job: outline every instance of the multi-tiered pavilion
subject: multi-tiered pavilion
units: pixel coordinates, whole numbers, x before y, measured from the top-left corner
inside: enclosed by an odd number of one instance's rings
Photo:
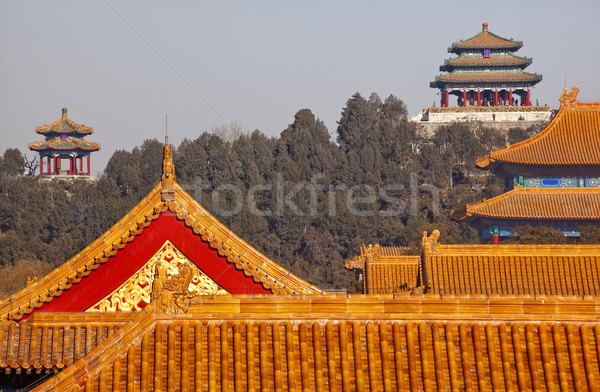
[[[439,88],[442,96],[441,106],[450,107],[449,95],[456,95],[458,99],[458,106],[531,106],[531,89],[543,79],[541,75],[529,73],[523,70],[533,62],[531,58],[517,56],[513,54],[523,46],[522,42],[500,37],[488,31],[488,23],[483,23],[482,31],[470,39],[452,44],[448,51],[459,56],[455,58],[446,60],[440,67],[440,71],[445,71],[449,73],[437,76],[430,86],[434,88]]]
[[[85,136],[93,134],[93,128],[78,124],[67,117],[67,108],[62,108],[62,118],[50,124],[35,128],[37,133],[45,136],[45,140],[32,143],[29,144],[29,148],[40,153],[40,175],[55,176],[90,176],[90,158],[91,152],[100,150],[100,144],[90,141],[84,139]],[[86,163],[84,168],[84,159]]]
[[[510,121],[525,120],[532,121],[549,120],[551,110],[546,106],[533,105],[531,95],[532,88],[543,79],[541,75],[524,71],[532,62],[532,58],[520,57],[514,54],[523,46],[523,42],[501,37],[488,31],[488,23],[483,23],[482,31],[472,38],[452,44],[448,51],[459,57],[447,59],[439,70],[447,73],[437,76],[429,86],[440,90],[441,98],[441,107],[430,108],[427,113],[427,121],[453,121],[463,119],[489,121]],[[456,104],[452,104],[450,96],[456,96]]]

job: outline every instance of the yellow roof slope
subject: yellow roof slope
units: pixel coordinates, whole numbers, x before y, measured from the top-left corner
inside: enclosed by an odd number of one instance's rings
[[[526,219],[535,220],[542,219],[553,220],[600,220],[600,188],[527,188],[516,186],[513,190],[481,202],[467,205],[464,211],[453,212],[453,219],[462,220],[470,216],[477,216],[501,219]]]
[[[367,246],[363,244],[360,249],[361,254],[347,261],[344,266],[348,269],[358,269],[363,270],[364,275],[363,280],[363,292],[369,294],[381,294],[402,292],[410,289],[416,284],[416,280],[420,257],[406,255],[409,249],[408,247],[383,247],[378,244]]]
[[[576,100],[579,88],[575,87],[568,93],[566,88],[560,99],[561,108],[554,118],[542,131],[531,138],[499,150],[493,150],[488,156],[477,159],[477,166],[486,170],[495,162],[500,162],[529,165],[600,165],[600,102],[580,102]]]
[[[558,312],[553,301],[508,299],[488,300],[450,299],[445,303],[438,298],[401,298],[368,296],[359,298],[320,297],[303,299],[279,298],[272,300],[248,298],[202,299],[196,306],[211,307],[215,312],[195,312],[187,315],[158,314],[153,303],[140,312],[132,312],[119,325],[110,324],[113,333],[83,356],[86,337],[84,325],[94,320],[66,323],[49,317],[44,321],[65,334],[46,348],[54,351],[57,364],[73,354],[73,347],[80,357],[64,370],[36,387],[37,391],[106,390],[191,390],[362,390],[367,391],[400,390],[467,390],[477,386],[493,390],[531,390],[552,389],[560,385],[562,390],[592,390],[600,376],[597,361],[600,350],[600,326],[597,312],[585,310],[596,306],[597,300],[577,301]],[[27,326],[28,321],[19,325],[13,322],[0,323],[0,331],[6,331],[7,323],[13,325],[8,342],[14,348],[7,353],[13,362],[26,361],[40,350],[38,344],[32,349],[27,337],[33,329]],[[303,303],[318,310],[326,319],[315,319],[314,313],[300,310]],[[273,302],[287,309],[281,313],[269,311]],[[502,316],[488,313],[494,307],[504,310]],[[252,311],[248,313],[232,312],[244,308]],[[444,312],[456,318],[448,319],[439,312]],[[39,326],[33,336],[42,332]]]
[[[427,293],[450,295],[483,295],[492,296],[513,295],[536,296],[600,296],[600,245],[443,245],[436,243],[439,233],[436,229],[429,238],[425,235],[419,280]]]

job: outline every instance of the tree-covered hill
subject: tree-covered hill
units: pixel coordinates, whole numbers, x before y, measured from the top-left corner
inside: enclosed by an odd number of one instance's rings
[[[344,260],[353,257],[364,242],[392,246],[412,246],[416,251],[424,230],[440,229],[444,243],[471,243],[477,241],[476,232],[467,225],[450,222],[449,211],[468,203],[498,194],[503,190],[498,180],[474,168],[475,159],[493,148],[528,137],[529,133],[513,130],[505,136],[476,124],[454,123],[440,129],[432,139],[422,139],[416,134],[414,124],[408,122],[405,104],[392,95],[382,101],[375,93],[366,99],[357,93],[346,102],[334,136],[309,109],[301,109],[278,138],[266,136],[260,132],[227,134],[206,132],[175,147],[174,159],[178,183],[220,220],[254,247],[294,273],[323,288],[346,288],[350,291],[358,290],[352,273],[344,269]],[[131,151],[120,150],[113,153],[102,176],[95,181],[44,181],[35,176],[24,175],[28,163],[17,149],[7,149],[0,161],[0,266],[0,292],[7,294],[24,285],[28,276],[41,275],[66,261],[107,230],[143,198],[161,178],[162,141],[146,140]]]

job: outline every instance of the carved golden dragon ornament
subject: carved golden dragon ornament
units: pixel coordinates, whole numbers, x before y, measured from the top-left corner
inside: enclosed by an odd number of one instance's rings
[[[115,290],[93,306],[87,311],[125,311],[140,310],[152,300],[157,301],[157,310],[164,312],[187,312],[187,300],[193,297],[203,295],[224,295],[229,293],[220,287],[182,254],[170,241],[166,241],[159,251],[139,270],[129,279]]]

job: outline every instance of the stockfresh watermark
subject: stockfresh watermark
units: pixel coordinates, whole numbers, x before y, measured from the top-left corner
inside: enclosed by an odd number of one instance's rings
[[[198,202],[223,217],[231,217],[241,213],[245,206],[251,215],[263,217],[276,216],[282,217],[289,213],[298,216],[315,216],[325,209],[328,216],[335,216],[344,207],[351,215],[363,217],[378,216],[390,217],[406,215],[416,216],[423,201],[426,197],[432,214],[438,217],[440,208],[440,199],[439,190],[434,185],[426,183],[419,184],[416,173],[410,173],[408,184],[388,184],[378,187],[367,184],[350,185],[341,183],[327,183],[325,174],[319,173],[312,176],[310,180],[293,183],[286,181],[282,173],[277,173],[273,183],[255,184],[246,189],[235,184],[221,184],[213,188],[198,179],[194,181],[181,184],[182,188],[192,195]]]

